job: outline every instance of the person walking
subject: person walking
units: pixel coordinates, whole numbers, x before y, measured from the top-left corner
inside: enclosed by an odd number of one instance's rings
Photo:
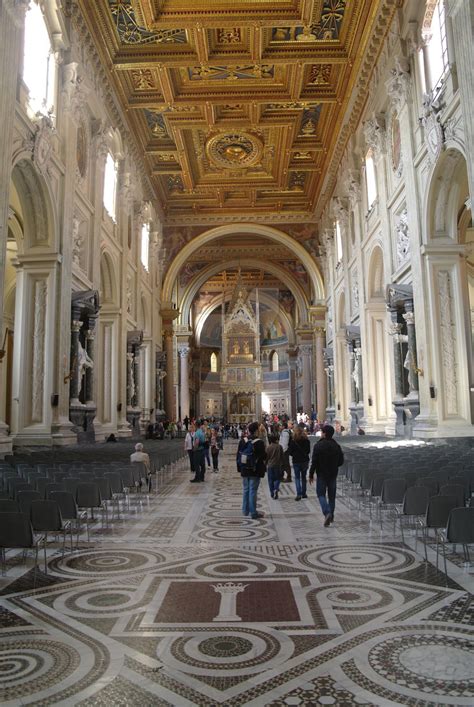
[[[267,475],[270,493],[272,498],[276,500],[278,499],[280,483],[283,475],[284,454],[281,445],[279,444],[277,435],[270,435],[269,440],[269,444],[266,449],[267,461]]]
[[[297,426],[289,443],[289,454],[292,458],[296,490],[295,502],[307,498],[307,481],[306,476],[309,464],[310,444],[305,428],[302,426]]]
[[[217,430],[214,427],[211,431],[210,444],[210,449],[213,466],[213,472],[216,473],[219,471],[218,463],[221,441],[222,437],[219,435]]]
[[[191,472],[194,472],[193,457],[194,436],[195,432],[195,427],[193,423],[189,427],[185,437],[184,447],[189,457],[190,464],[190,468]]]
[[[309,472],[309,481],[312,485],[315,471],[317,476],[316,491],[324,518],[324,527],[328,527],[334,520],[335,503],[338,469],[344,463],[344,457],[343,452],[340,446],[333,438],[335,430],[333,426],[326,424],[321,428],[321,438],[315,445],[313,449],[311,464]]]
[[[203,420],[195,432],[193,447],[193,464],[195,477],[190,481],[193,483],[204,482],[205,478],[205,443],[206,439],[205,428],[205,423]]]
[[[286,478],[281,481],[291,482],[292,480],[291,468],[289,456],[289,443],[292,435],[291,430],[291,422],[284,421],[282,424],[282,429],[280,433],[280,439],[279,441],[284,453],[284,462],[283,469],[286,474]]]
[[[250,515],[254,520],[263,517],[263,513],[257,511],[257,494],[261,478],[264,477],[266,470],[266,456],[264,442],[258,438],[258,422],[252,422],[248,427],[248,435],[243,435],[239,443],[239,449],[237,455],[237,466],[242,478],[242,512],[244,516]]]

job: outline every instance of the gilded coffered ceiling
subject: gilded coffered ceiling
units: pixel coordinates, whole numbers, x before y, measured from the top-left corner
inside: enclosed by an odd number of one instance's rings
[[[310,219],[329,193],[342,152],[366,100],[368,80],[398,0],[122,0],[78,0],[128,118],[130,127],[146,157],[150,175],[167,223],[176,225],[219,220],[261,218],[270,221],[304,221]]]

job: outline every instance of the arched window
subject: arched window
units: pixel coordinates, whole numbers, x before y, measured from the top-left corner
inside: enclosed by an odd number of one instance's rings
[[[149,269],[149,245],[150,227],[149,223],[143,223],[141,231],[141,262],[147,273]]]
[[[117,176],[117,167],[114,159],[110,153],[108,153],[105,166],[104,179],[103,204],[111,218],[115,221],[116,219],[116,198]]]
[[[23,80],[29,90],[29,103],[34,113],[39,112],[45,115],[50,114],[54,111],[56,74],[56,64],[50,38],[43,14],[37,2],[32,2],[30,7],[26,14],[25,24],[23,68]]]
[[[271,356],[271,368],[272,372],[276,372],[279,371],[279,359],[278,352],[274,351]]]
[[[424,41],[424,45],[419,51],[420,60],[419,65],[422,82],[423,92],[429,92],[438,88],[448,68],[448,56],[444,2],[438,0],[433,8],[433,0],[429,3],[428,1],[422,28],[422,34]]]
[[[343,257],[342,238],[340,226],[339,221],[336,221],[335,227],[336,235],[336,255],[337,263],[341,262]]]
[[[217,356],[215,352],[213,352],[210,357],[210,368],[211,372],[216,373],[218,372],[217,365]]]
[[[366,185],[367,191],[367,197],[368,209],[370,210],[377,198],[377,189],[376,180],[375,169],[372,150],[371,149],[366,153],[365,164]]]

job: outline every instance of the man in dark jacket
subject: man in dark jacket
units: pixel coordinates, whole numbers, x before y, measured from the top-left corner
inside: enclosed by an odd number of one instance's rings
[[[312,485],[315,471],[317,476],[316,492],[320,503],[323,514],[325,517],[324,526],[327,528],[334,519],[334,515],[338,469],[344,463],[344,458],[342,450],[338,443],[333,439],[334,429],[331,425],[324,425],[321,430],[321,438],[315,445],[313,449],[312,458],[309,474],[309,480]]]
[[[248,427],[248,437],[251,441],[252,455],[252,464],[250,465],[242,460],[242,453],[246,449],[247,437],[243,435],[239,444],[237,459],[238,470],[242,477],[243,488],[242,511],[244,516],[250,515],[254,520],[263,517],[263,513],[257,511],[257,493],[260,482],[260,479],[264,477],[266,470],[266,455],[264,441],[258,438],[258,422],[253,422]]]

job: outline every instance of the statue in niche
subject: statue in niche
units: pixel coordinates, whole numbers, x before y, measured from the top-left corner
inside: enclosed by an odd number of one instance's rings
[[[87,353],[79,340],[78,343],[78,363],[79,377],[80,379],[84,376],[86,368],[93,369],[94,365],[93,361]]]
[[[359,403],[360,395],[361,373],[361,358],[360,351],[354,350],[354,369],[352,375],[356,391],[356,398],[355,402]]]
[[[246,339],[243,344],[243,353],[245,354],[249,354],[250,352],[250,348],[249,343]]]
[[[237,340],[234,340],[233,347],[233,353],[234,355],[238,355],[240,353],[240,349],[239,344]]]

